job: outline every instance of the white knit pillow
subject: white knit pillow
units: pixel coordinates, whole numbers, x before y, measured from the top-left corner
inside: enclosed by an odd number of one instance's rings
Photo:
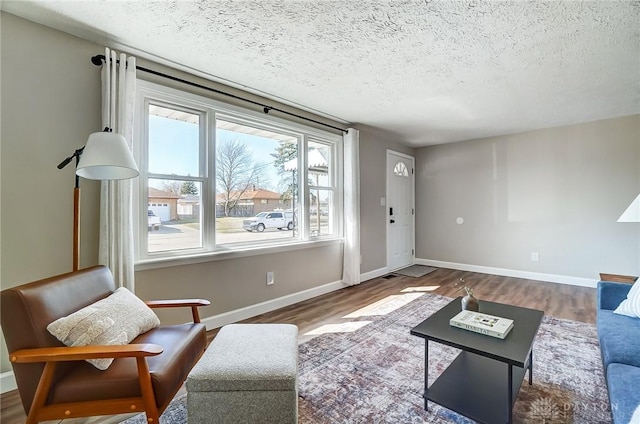
[[[48,331],[67,346],[110,345],[124,345],[130,343],[135,337],[160,325],[157,315],[141,300],[125,288],[119,288],[113,294],[70,315],[58,319],[47,326]],[[106,370],[114,362],[112,358],[86,360],[100,370]]]
[[[614,313],[628,316],[636,318],[640,318],[640,279],[633,284],[633,285],[628,294],[626,299],[620,303],[620,304],[614,311]]]

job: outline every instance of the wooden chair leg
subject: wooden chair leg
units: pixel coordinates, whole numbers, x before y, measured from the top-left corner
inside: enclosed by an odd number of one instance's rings
[[[156,402],[146,358],[142,357],[137,357],[136,359],[137,363],[139,382],[148,423],[153,424],[159,424],[159,413]]]
[[[38,421],[38,416],[42,407],[44,407],[50,388],[56,366],[56,362],[46,362],[45,366],[39,382],[26,420],[26,424],[36,424]]]

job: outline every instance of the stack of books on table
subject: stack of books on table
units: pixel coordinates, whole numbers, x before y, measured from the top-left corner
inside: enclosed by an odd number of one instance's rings
[[[481,313],[472,311],[463,310],[454,317],[450,319],[450,325],[460,328],[483,334],[502,339],[504,339],[513,327],[514,323],[513,320]]]

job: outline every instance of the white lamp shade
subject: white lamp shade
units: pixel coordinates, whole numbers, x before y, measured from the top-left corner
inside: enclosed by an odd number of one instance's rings
[[[623,213],[617,221],[618,222],[640,222],[640,193],[635,199]]]
[[[119,134],[105,131],[90,134],[81,156],[75,173],[82,178],[97,180],[116,180],[133,178],[139,175],[139,171],[125,138]]]

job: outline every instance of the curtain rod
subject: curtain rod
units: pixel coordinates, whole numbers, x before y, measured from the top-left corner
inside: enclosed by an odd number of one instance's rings
[[[185,84],[239,100],[258,106],[262,107],[265,114],[268,114],[271,110],[275,111],[320,125],[334,129],[343,132],[348,133],[348,129],[344,129],[328,124],[287,111],[239,96],[183,79],[166,74],[140,66],[136,66],[137,70]],[[96,66],[100,66],[107,62],[105,55],[96,55],[91,58],[91,62]]]

